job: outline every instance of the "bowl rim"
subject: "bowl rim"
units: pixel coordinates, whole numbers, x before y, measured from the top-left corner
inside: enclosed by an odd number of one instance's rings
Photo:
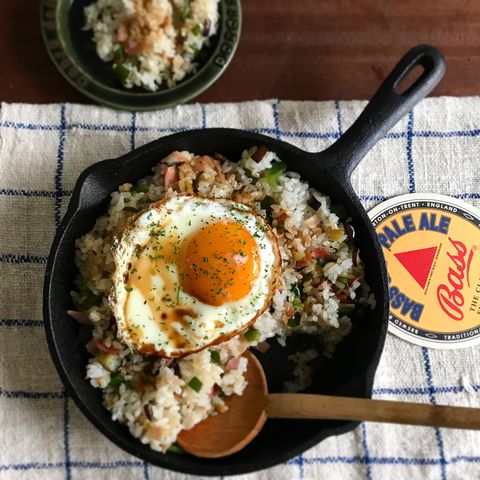
[[[168,108],[187,102],[201,94],[220,78],[233,59],[239,44],[242,28],[242,9],[240,0],[219,0],[219,25],[215,47],[207,59],[195,73],[191,74],[183,81],[178,82],[174,87],[153,92],[139,92],[124,88],[114,88],[103,83],[86,71],[79,59],[71,51],[69,27],[64,22],[60,22],[59,12],[61,8],[70,8],[72,2],[65,0],[40,0],[40,18],[42,38],[50,59],[61,74],[73,87],[96,102],[112,107],[133,111],[144,111]]]
[[[209,128],[176,133],[153,141],[135,150],[113,159],[104,160],[90,165],[78,177],[67,211],[55,236],[48,258],[46,269],[43,296],[43,310],[46,334],[50,353],[64,385],[77,406],[99,431],[124,450],[142,459],[161,467],[184,473],[207,475],[207,476],[244,474],[266,469],[288,460],[314,446],[328,437],[346,433],[357,427],[360,422],[354,421],[332,421],[332,425],[322,430],[289,450],[284,450],[269,458],[258,462],[244,464],[243,468],[233,467],[227,471],[220,470],[224,467],[210,463],[195,467],[175,464],[159,460],[158,453],[152,450],[142,451],[136,449],[133,442],[140,442],[136,438],[118,434],[100,421],[76,391],[68,372],[64,367],[56,346],[57,341],[53,334],[52,319],[50,312],[50,297],[52,274],[57,258],[59,247],[63,243],[64,236],[78,212],[85,208],[81,203],[83,186],[88,177],[104,168],[127,158],[132,161],[155,149],[158,142],[199,133],[204,134],[227,133],[231,135],[243,135],[247,134],[249,138],[266,145],[273,144],[280,149],[289,150],[294,154],[314,155],[286,142],[253,132],[247,132],[239,129]],[[385,303],[387,309],[378,315],[381,322],[378,340],[367,367],[364,372],[364,390],[366,399],[372,395],[374,377],[382,353],[388,326],[388,295],[385,272],[383,272],[383,296],[381,300]],[[353,203],[366,215],[357,195],[353,191],[350,184],[343,186],[344,191],[353,193]]]

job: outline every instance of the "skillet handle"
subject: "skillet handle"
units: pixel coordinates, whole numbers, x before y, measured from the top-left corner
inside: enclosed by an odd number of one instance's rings
[[[360,161],[371,149],[400,119],[433,90],[445,73],[445,61],[443,55],[434,47],[427,45],[419,45],[408,51],[385,80],[358,118],[346,132],[333,144],[323,152],[318,155],[322,165],[330,169],[337,178],[348,180]],[[417,65],[422,66],[424,70],[420,77],[402,94],[397,94],[395,90],[399,85]]]

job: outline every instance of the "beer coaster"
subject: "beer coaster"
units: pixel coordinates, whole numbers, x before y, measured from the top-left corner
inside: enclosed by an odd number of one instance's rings
[[[447,349],[461,348],[480,343],[480,218],[480,211],[463,201],[443,195],[416,193],[392,198],[373,208],[369,214],[385,257],[388,273],[390,304],[389,331],[410,342],[427,347]]]

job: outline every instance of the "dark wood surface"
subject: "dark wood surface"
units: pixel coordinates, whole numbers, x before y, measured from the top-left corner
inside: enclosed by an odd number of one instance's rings
[[[418,43],[430,43],[440,48],[447,58],[447,75],[435,91],[435,95],[480,95],[480,0],[243,0],[243,29],[240,44],[234,59],[222,77],[206,92],[195,100],[204,102],[235,101],[270,98],[314,100],[368,98],[403,53]],[[1,0],[0,31],[0,99],[9,102],[90,102],[65,81],[50,62],[42,41],[39,24],[39,2],[35,0]]]

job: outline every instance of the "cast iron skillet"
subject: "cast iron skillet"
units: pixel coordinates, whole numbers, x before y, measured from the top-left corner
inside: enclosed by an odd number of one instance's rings
[[[371,398],[373,379],[384,343],[388,314],[388,293],[384,260],[371,224],[350,184],[351,173],[362,158],[391,127],[433,89],[442,77],[445,69],[443,57],[434,47],[421,45],[409,51],[396,66],[357,120],[331,147],[320,153],[308,153],[284,142],[254,133],[231,129],[208,129],[184,132],[161,138],[117,159],[102,161],[86,169],[77,181],[69,207],[55,238],[48,260],[44,288],[44,320],[50,351],[61,378],[69,393],[80,409],[101,432],[125,450],[149,462],[169,469],[200,475],[225,475],[246,473],[272,466],[299,454],[329,436],[344,433],[356,427],[357,422],[284,420],[269,421],[256,439],[242,451],[230,457],[212,460],[199,459],[189,455],[163,454],[155,452],[132,437],[126,428],[111,420],[109,412],[103,407],[100,391],[92,388],[85,379],[85,360],[78,342],[78,325],[64,313],[71,307],[70,293],[75,275],[74,256],[74,240],[92,228],[96,218],[104,212],[111,192],[124,182],[134,182],[147,174],[158,161],[173,150],[188,150],[198,154],[219,153],[236,160],[244,149],[257,145],[264,145],[278,154],[291,170],[295,170],[314,187],[331,196],[333,202],[343,204],[352,217],[356,235],[355,239],[366,267],[366,278],[376,297],[376,307],[355,319],[352,332],[338,347],[333,359],[321,362],[311,392]],[[265,367],[271,391],[279,390],[289,371],[286,349],[272,347],[261,359]],[[417,64],[425,70],[418,80],[400,96],[395,91],[396,87]]]

